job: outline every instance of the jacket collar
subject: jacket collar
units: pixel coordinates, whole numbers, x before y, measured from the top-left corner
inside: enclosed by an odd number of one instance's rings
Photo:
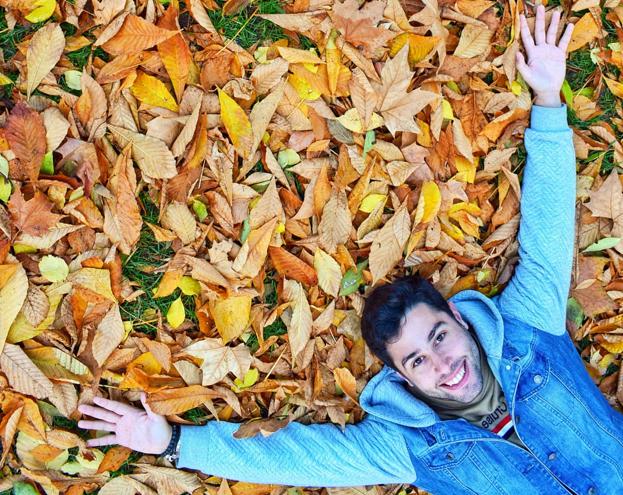
[[[370,380],[360,395],[360,405],[366,412],[381,419],[409,427],[425,427],[430,426],[439,421],[439,417],[433,409],[410,393],[404,385],[405,381],[399,374],[389,367],[384,366],[381,371]],[[470,323],[479,337],[482,346],[486,353],[489,364],[496,379],[500,380],[498,367],[502,354],[504,325],[502,317],[492,299],[475,290],[464,290],[447,299],[456,305],[463,319]]]

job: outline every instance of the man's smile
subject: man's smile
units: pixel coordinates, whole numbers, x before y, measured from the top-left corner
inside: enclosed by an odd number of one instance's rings
[[[452,376],[448,380],[440,386],[450,390],[456,390],[464,386],[467,382],[469,378],[470,374],[465,359],[463,361]]]

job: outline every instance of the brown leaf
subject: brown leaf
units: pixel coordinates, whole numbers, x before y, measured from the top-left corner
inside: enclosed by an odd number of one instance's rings
[[[402,205],[395,213],[393,217],[378,231],[373,241],[370,252],[370,270],[372,274],[374,284],[387,275],[394,266],[402,257],[403,250],[410,234],[410,217],[405,205]]]
[[[109,40],[102,44],[102,48],[112,55],[120,55],[136,53],[152,47],[176,35],[176,31],[160,28],[140,17],[130,13],[125,19],[124,23],[114,36]]]
[[[363,8],[359,9],[359,2],[356,0],[347,0],[343,2],[336,1],[330,14],[334,22],[335,27],[341,32],[346,40],[357,47],[363,47],[364,54],[368,57],[374,56],[378,50],[386,45],[388,41],[394,37],[394,33],[384,28],[377,28],[376,25],[382,20],[386,2],[379,0],[373,0],[364,3]]]
[[[25,201],[19,188],[16,188],[10,199],[8,206],[15,225],[21,232],[37,236],[45,234],[47,230],[54,226],[62,216],[51,212],[53,205],[42,192],[37,191],[32,199]]]
[[[53,384],[33,363],[20,347],[17,345],[6,343],[0,357],[0,367],[7,377],[12,388],[17,391],[41,399],[49,397],[54,393],[54,388]]]
[[[320,245],[329,253],[334,253],[338,244],[342,244],[346,242],[349,237],[352,226],[346,195],[343,189],[338,189],[334,187],[330,198],[323,210],[322,218],[318,227]]]
[[[140,211],[135,195],[137,185],[135,173],[130,156],[130,145],[128,145],[118,157],[108,182],[108,188],[114,197],[105,199],[103,229],[113,243],[116,243],[120,251],[125,254],[130,254],[140,237],[142,222]]]
[[[15,153],[16,159],[13,166],[10,166],[10,178],[18,180],[31,180],[34,184],[38,177],[41,164],[46,151],[46,132],[41,115],[23,102],[19,102],[13,109],[7,120],[5,135],[11,149]]]
[[[37,30],[30,41],[26,57],[26,62],[28,74],[27,83],[27,97],[29,100],[31,95],[46,75],[52,70],[59,60],[63,52],[65,45],[65,38],[62,30],[59,24],[55,23],[48,23]]]
[[[413,74],[409,69],[408,60],[407,61],[409,48],[406,44],[393,59],[388,59],[383,67],[381,74],[382,84],[375,84],[379,94],[377,108],[381,113],[385,121],[385,125],[393,135],[397,131],[407,131],[419,133],[420,129],[414,121],[414,117],[426,106],[440,99],[440,95],[420,88],[410,92],[407,91]]]

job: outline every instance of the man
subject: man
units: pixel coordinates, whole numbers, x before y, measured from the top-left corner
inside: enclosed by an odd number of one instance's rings
[[[80,426],[114,433],[88,442],[93,446],[118,443],[149,454],[172,453],[178,468],[192,468],[230,479],[301,486],[336,486],[409,483],[436,494],[623,494],[623,416],[613,410],[592,382],[565,329],[565,312],[573,254],[575,187],[575,158],[571,132],[566,121],[566,106],[562,105],[558,94],[564,78],[566,51],[573,27],[569,24],[557,46],[555,42],[561,12],[554,13],[546,35],[543,6],[537,8],[534,40],[522,15],[521,33],[529,61],[518,55],[518,69],[537,95],[525,137],[528,158],[524,173],[519,236],[520,261],[506,289],[492,300],[473,290],[461,291],[446,302],[429,283],[417,277],[406,277],[374,290],[366,300],[361,329],[369,347],[387,364],[367,385],[359,397],[362,408],[368,413],[364,420],[341,431],[335,424],[291,424],[270,436],[235,440],[232,435],[239,425],[215,420],[203,426],[171,427],[164,418],[150,411],[143,397],[144,410],[96,397],[98,407],[82,405],[79,410],[99,420],[79,422]]]

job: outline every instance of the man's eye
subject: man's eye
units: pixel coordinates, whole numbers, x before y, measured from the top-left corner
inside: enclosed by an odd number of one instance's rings
[[[414,360],[413,360],[412,364],[412,368],[416,367],[417,366],[421,363],[421,357],[419,357]]]
[[[436,340],[438,341],[436,342],[440,342],[444,338],[446,332],[443,332],[439,334]],[[444,337],[443,338],[440,339],[440,337]]]

